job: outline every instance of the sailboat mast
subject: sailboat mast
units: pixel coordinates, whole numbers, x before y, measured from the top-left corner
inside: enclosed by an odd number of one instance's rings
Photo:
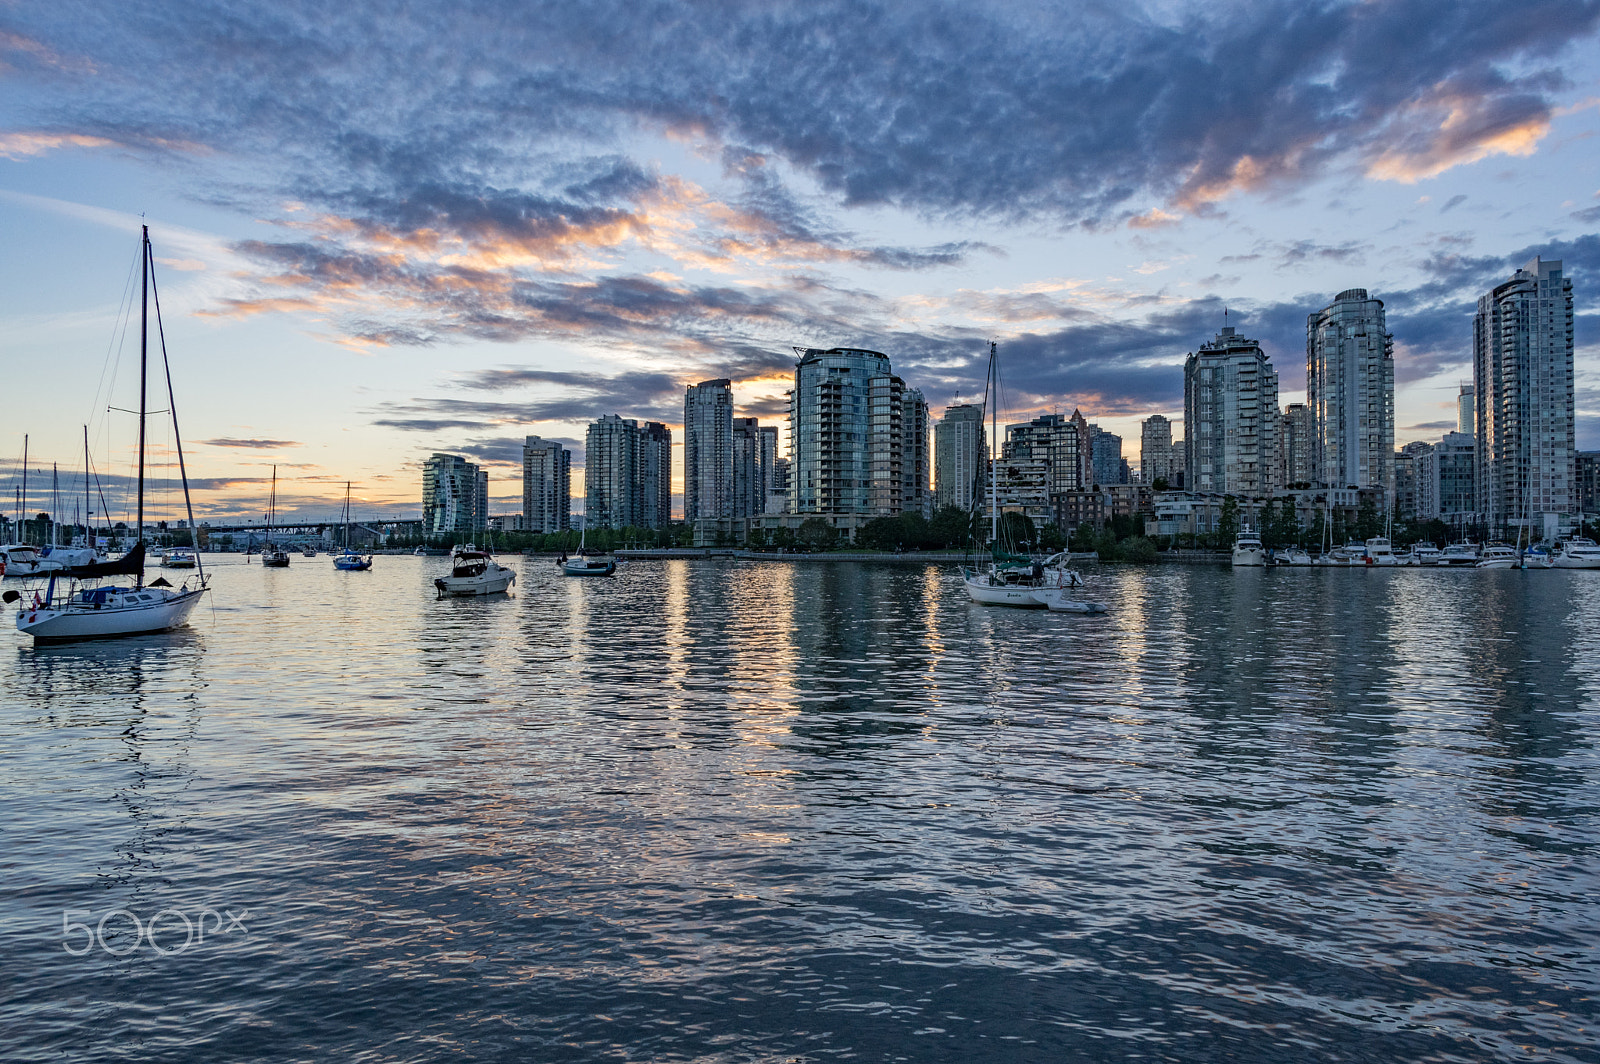
[[[59,536],[60,516],[60,501],[58,463],[52,462],[52,507],[50,527],[50,543],[52,547],[56,546]]]
[[[95,540],[92,527],[92,501],[90,490],[89,444],[87,430],[89,426],[83,425],[84,455],[85,459],[84,472],[84,512],[85,546],[92,550],[95,546]]]
[[[998,421],[998,379],[996,361],[996,344],[991,340],[991,351],[989,359],[991,411],[991,429],[989,478],[991,487],[991,543],[998,543],[997,471]]]
[[[29,435],[25,433],[22,478],[22,482],[17,510],[18,531],[21,542],[25,544],[28,542],[23,523],[28,503],[27,482],[29,458]]]
[[[136,542],[143,542],[144,505],[144,489],[146,454],[147,364],[148,333],[149,267],[150,248],[147,226],[142,226],[141,275],[142,300],[141,305],[140,382],[140,400],[139,404]]]

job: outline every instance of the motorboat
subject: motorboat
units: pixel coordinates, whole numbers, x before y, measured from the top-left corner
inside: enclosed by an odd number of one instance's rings
[[[1394,567],[1402,563],[1393,550],[1390,540],[1383,536],[1376,536],[1366,540],[1363,546],[1360,563],[1368,566],[1381,567]]]
[[[147,415],[144,382],[148,374],[148,313],[153,301],[159,335],[161,323],[159,301],[152,296],[153,254],[146,225],[141,235],[141,280],[144,311],[141,315],[138,477],[136,539],[131,550],[115,561],[90,561],[80,565],[69,565],[48,574],[48,583],[42,591],[33,591],[26,601],[18,590],[5,590],[0,601],[17,604],[16,629],[43,644],[161,632],[184,624],[209,587],[204,569],[177,588],[161,576],[147,585],[143,580],[146,549],[143,539],[145,507],[146,423]],[[178,448],[178,467],[182,478],[191,542],[198,541],[182,454]],[[170,365],[161,346],[175,446],[179,439]],[[117,575],[134,577],[130,586],[100,583]]]
[[[1554,568],[1572,569],[1600,569],[1600,545],[1585,537],[1573,537],[1564,542],[1560,550],[1551,558],[1551,563]]]
[[[1076,599],[1070,596],[1070,588],[1062,587],[1040,589],[1036,594],[1050,611],[1091,615],[1105,614],[1108,608],[1103,603]]]
[[[1292,567],[1313,566],[1312,556],[1306,551],[1297,547],[1292,547],[1273,553],[1273,562],[1278,566],[1288,566]]]
[[[317,557],[317,551],[308,545],[302,548],[301,554],[304,558],[313,558]]]
[[[516,579],[515,571],[498,564],[489,552],[470,545],[456,547],[452,557],[452,572],[447,576],[435,579],[434,584],[440,596],[480,596],[506,592]]]
[[[195,553],[187,548],[171,548],[163,553],[161,563],[162,568],[179,569],[191,569],[196,567],[197,562]]]
[[[1441,552],[1435,564],[1445,567],[1476,567],[1480,559],[1480,552],[1476,545],[1468,542],[1449,545]]]
[[[1263,567],[1267,565],[1267,554],[1258,533],[1247,528],[1235,536],[1232,552],[1231,560],[1233,567]]]
[[[34,546],[26,544],[9,544],[0,547],[0,567],[7,577],[16,578],[46,574],[62,567],[59,561],[51,561],[44,558]]]
[[[425,546],[417,546],[413,552],[413,556],[438,557],[450,556],[451,551],[445,548]]]
[[[1518,567],[1520,559],[1517,550],[1504,544],[1493,544],[1484,548],[1479,559],[1476,563],[1476,568],[1491,569],[1506,569]]]
[[[1440,564],[1441,551],[1431,544],[1420,543],[1413,546],[1411,553],[1415,563],[1420,566],[1434,566]]]

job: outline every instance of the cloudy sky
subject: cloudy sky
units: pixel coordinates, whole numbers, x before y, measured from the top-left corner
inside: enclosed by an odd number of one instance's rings
[[[112,476],[129,468],[135,379],[126,300],[141,216],[151,227],[186,453],[208,514],[260,514],[275,464],[281,508],[309,515],[332,512],[352,479],[360,513],[418,512],[420,458],[443,449],[488,461],[497,513],[520,508],[519,440],[530,433],[581,443],[586,422],[606,412],[678,423],[685,383],[728,375],[742,413],[780,420],[795,346],[859,345],[883,351],[936,408],[981,391],[987,338],[1000,342],[1010,415],[1078,408],[1137,447],[1141,417],[1182,414],[1182,358],[1226,322],[1262,340],[1279,370],[1285,404],[1303,394],[1305,317],[1345,287],[1366,287],[1386,302],[1397,347],[1398,442],[1435,438],[1452,424],[1457,383],[1470,377],[1471,310],[1478,294],[1535,254],[1564,260],[1577,281],[1580,447],[1600,447],[1600,4],[1591,0],[1315,3],[739,3],[247,3],[0,1],[0,348],[7,393],[0,472],[9,478],[28,432],[34,470],[58,462],[76,484],[86,423],[97,469]],[[163,478],[156,506],[177,500]]]

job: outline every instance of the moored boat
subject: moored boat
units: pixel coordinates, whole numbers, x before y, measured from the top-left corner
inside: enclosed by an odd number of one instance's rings
[[[1551,563],[1554,568],[1573,569],[1600,569],[1600,546],[1588,538],[1575,536],[1567,540],[1552,558]]]
[[[1232,550],[1231,563],[1234,567],[1264,567],[1267,563],[1267,554],[1258,533],[1247,528],[1236,535]]]
[[[470,545],[464,545],[456,548],[452,557],[452,571],[448,576],[437,578],[433,582],[440,596],[480,596],[506,592],[516,579],[515,572],[498,564],[489,552]]]
[[[17,590],[7,590],[0,599],[19,604],[15,627],[39,642],[63,642],[161,632],[184,624],[208,587],[204,569],[177,589],[162,577],[144,584],[146,549],[143,539],[145,490],[148,351],[148,313],[152,303],[151,272],[155,263],[146,226],[141,235],[141,276],[143,311],[141,315],[139,428],[136,539],[132,549],[115,561],[69,565],[49,574],[47,586],[24,600]],[[173,398],[172,375],[162,347],[175,450],[182,482],[192,543],[198,542]],[[133,576],[131,587],[100,582],[116,576]],[[159,330],[160,312],[158,299],[154,303]]]
[[[1505,544],[1492,544],[1484,548],[1479,559],[1476,563],[1477,568],[1489,569],[1502,568],[1507,569],[1516,567],[1520,560],[1517,550]]]

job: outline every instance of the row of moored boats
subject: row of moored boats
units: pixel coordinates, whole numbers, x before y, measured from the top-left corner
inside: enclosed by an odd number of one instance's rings
[[[1539,544],[1521,547],[1498,543],[1481,546],[1468,542],[1452,544],[1442,549],[1430,544],[1418,544],[1406,549],[1396,549],[1388,537],[1380,536],[1330,549],[1316,556],[1296,546],[1271,551],[1263,546],[1260,535],[1248,529],[1237,536],[1231,553],[1234,567],[1311,566],[1340,567],[1403,567],[1410,566],[1443,568],[1600,569],[1600,545],[1587,538],[1574,536],[1551,545]]]

